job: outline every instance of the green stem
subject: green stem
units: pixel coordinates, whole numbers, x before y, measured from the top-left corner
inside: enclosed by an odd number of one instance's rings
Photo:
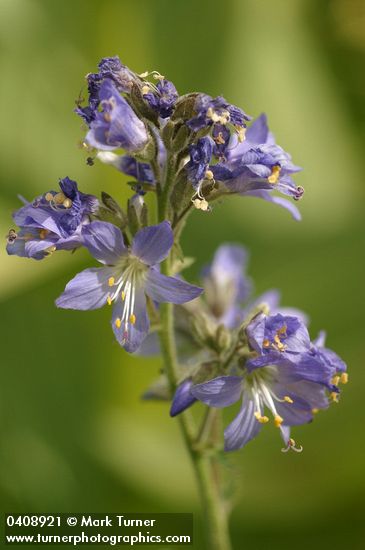
[[[227,514],[216,474],[216,470],[218,465],[216,456],[208,455],[207,450],[197,445],[197,432],[190,410],[179,415],[179,420],[184,440],[190,455],[197,480],[202,506],[204,512],[207,543],[208,550],[231,550],[228,527]],[[173,304],[163,302],[160,306],[160,342],[165,365],[165,371],[169,381],[171,390],[175,391],[178,380],[178,366],[173,323]],[[161,265],[161,270],[164,275],[171,275],[169,258]],[[206,430],[203,426],[202,433],[206,434]],[[206,418],[210,421],[211,414]]]

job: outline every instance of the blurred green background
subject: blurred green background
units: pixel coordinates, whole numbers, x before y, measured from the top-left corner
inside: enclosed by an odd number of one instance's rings
[[[54,187],[59,177],[75,178],[84,192],[99,192],[100,188],[125,201],[129,193],[124,178],[108,166],[87,167],[79,143],[83,136],[79,119],[72,112],[86,73],[94,70],[101,56],[117,55],[136,72],[155,69],[173,80],[181,94],[196,89],[214,95],[222,94],[254,116],[265,110],[279,143],[292,153],[295,162],[305,168],[296,181],[307,189],[301,207],[303,223],[295,223],[286,211],[259,200],[235,198],[215,207],[211,214],[195,212],[183,238],[186,253],[198,259],[190,274],[194,279],[219,244],[227,240],[246,244],[251,251],[250,274],[255,278],[257,293],[276,286],[282,290],[284,304],[302,308],[310,315],[312,337],[323,327],[328,331],[328,344],[348,362],[351,382],[344,390],[340,404],[317,416],[314,424],[295,429],[294,436],[304,447],[304,453],[281,455],[278,433],[269,427],[242,451],[228,457],[228,468],[239,497],[231,521],[235,549],[300,548],[363,548],[364,532],[364,381],[364,267],[365,3],[361,0],[97,0],[0,0],[1,127],[0,138],[1,174],[1,233],[4,237],[12,225],[11,212],[18,207],[17,193],[30,199]],[[1,510],[6,511],[154,512],[165,511],[194,512],[196,519],[196,549],[203,549],[199,503],[190,466],[176,422],[168,417],[168,405],[142,402],[139,397],[161,368],[160,360],[130,357],[114,342],[107,309],[89,313],[55,310],[54,301],[72,275],[93,262],[85,252],[57,254],[42,263],[8,256],[1,250],[0,276],[1,376],[0,420],[2,429],[0,459]]]

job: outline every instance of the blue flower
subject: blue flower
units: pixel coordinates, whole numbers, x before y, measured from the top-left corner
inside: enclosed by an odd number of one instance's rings
[[[79,106],[74,111],[89,125],[96,117],[100,100],[99,93],[102,82],[105,78],[107,78],[113,81],[118,91],[122,92],[129,93],[137,77],[131,70],[120,62],[119,57],[115,56],[116,57],[103,58],[98,65],[99,71],[96,73],[89,73],[87,76],[89,99],[88,100],[88,105],[83,107]]]
[[[292,163],[290,155],[275,143],[274,137],[268,129],[266,115],[263,114],[257,118],[247,130],[245,140],[241,142],[237,138],[233,138],[226,152],[226,158],[210,168],[216,180],[222,182],[231,191],[248,196],[255,196],[280,205],[288,209],[296,219],[300,219],[300,215],[296,207],[291,203],[283,198],[272,195],[272,191],[277,191],[298,201],[302,196],[304,191],[302,187],[297,187],[291,178],[292,174],[302,170]]]
[[[143,228],[136,234],[130,250],[125,246],[121,230],[110,223],[94,221],[83,229],[84,244],[95,258],[106,267],[86,269],[68,283],[63,294],[55,301],[58,307],[70,309],[89,310],[99,308],[106,304],[113,304],[112,327],[118,342],[129,352],[136,351],[148,333],[149,327],[146,303],[146,295],[156,302],[169,302],[180,304],[191,300],[200,295],[202,289],[173,277],[167,277],[159,272],[158,264],[166,258],[173,244],[173,233],[169,223],[165,221],[158,225]]]
[[[81,227],[90,222],[90,215],[96,212],[99,204],[96,197],[80,192],[76,182],[66,177],[60,181],[60,192],[50,191],[37,198],[31,203],[27,204],[14,213],[13,218],[16,224],[21,228],[19,232],[12,231],[9,235],[7,249],[8,254],[41,259],[46,255],[56,250],[65,249],[70,250],[76,248],[82,244]]]
[[[178,95],[177,91],[173,83],[165,79],[161,78],[155,87],[151,88],[151,85],[145,85],[144,88],[145,93],[143,95],[144,98],[149,104],[158,114],[162,118],[166,118],[170,117],[173,111]]]
[[[90,129],[86,137],[85,141],[89,146],[99,149],[109,151],[119,148],[125,149],[129,152],[136,152],[143,149],[147,145],[149,138],[145,125],[138,117],[124,97],[120,95],[113,81],[109,79],[105,79],[102,83],[99,90],[99,96],[102,112],[97,112],[94,119],[90,124]]]

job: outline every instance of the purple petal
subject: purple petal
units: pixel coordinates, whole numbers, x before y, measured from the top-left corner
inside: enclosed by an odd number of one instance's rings
[[[91,268],[83,271],[77,275],[67,284],[64,293],[56,300],[56,304],[59,308],[82,310],[90,310],[102,307],[106,302],[109,291],[108,282],[109,277],[113,274],[112,268]]]
[[[134,239],[131,252],[140,259],[147,265],[152,265],[162,262],[167,256],[174,242],[173,234],[170,223],[167,220],[157,225],[146,227],[138,231]]]
[[[85,246],[86,246],[91,254],[100,262],[109,265],[115,265],[122,256],[127,254],[127,248],[125,247],[122,234],[119,228],[108,222],[95,221],[83,227],[82,234]]]
[[[149,320],[147,315],[146,300],[143,288],[135,288],[135,302],[133,312],[135,319],[135,324],[130,323],[130,318],[127,318],[127,326],[123,318],[124,309],[127,301],[117,300],[113,308],[112,323],[112,327],[117,340],[124,349],[130,353],[135,352],[139,347],[148,334],[149,326]],[[121,320],[120,327],[117,320]]]
[[[177,389],[173,398],[170,411],[170,416],[174,417],[182,412],[192,405],[192,404],[198,400],[191,394],[192,381],[191,379],[187,379],[180,384]]]
[[[242,194],[246,196],[251,196],[261,198],[267,201],[278,205],[288,210],[296,221],[301,221],[301,215],[297,207],[293,203],[288,200],[284,198],[273,195],[266,190],[258,190],[254,191],[249,191]]]
[[[266,143],[267,139],[268,139],[269,131],[267,123],[267,117],[265,113],[262,113],[259,117],[252,122],[251,126],[247,129],[246,136],[246,140],[254,144],[262,144]]]
[[[229,406],[238,401],[242,392],[242,378],[237,376],[222,376],[213,379],[207,382],[195,385],[191,389],[191,394],[197,399],[210,406],[220,408]]]
[[[262,312],[253,318],[247,327],[246,330],[248,341],[252,349],[259,353],[260,353],[263,345],[263,341],[265,336],[265,327],[266,317]]]
[[[261,429],[261,425],[254,416],[255,410],[254,402],[246,397],[244,397],[243,403],[240,411],[236,418],[231,422],[224,432],[225,448],[226,451],[233,451],[241,448],[257,435]]]
[[[177,304],[181,304],[192,300],[199,296],[203,291],[203,289],[194,285],[187,283],[180,279],[173,277],[169,277],[162,274],[155,268],[150,268],[147,274],[145,286],[147,295],[157,302],[169,302]]]

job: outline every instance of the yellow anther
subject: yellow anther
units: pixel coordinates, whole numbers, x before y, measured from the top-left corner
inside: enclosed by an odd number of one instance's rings
[[[148,85],[144,85],[142,88],[142,95],[144,95],[150,92],[150,87]]]
[[[280,344],[281,343],[280,338],[278,334],[277,333],[274,337],[274,340],[276,344]]]
[[[278,329],[277,333],[280,335],[286,335],[287,330],[287,326],[285,325],[284,325],[279,329]]]
[[[264,348],[268,348],[270,345],[270,341],[267,339],[266,338],[263,342],[263,346]]]
[[[311,412],[313,413],[311,414],[316,414],[320,411],[319,410],[318,408],[313,408]]]
[[[288,442],[290,446],[295,446],[295,440],[292,438],[290,438]]]
[[[214,175],[212,171],[210,170],[206,170],[205,174],[205,178],[209,180],[213,180],[214,179]]]
[[[53,200],[53,194],[49,192],[45,194],[45,200],[48,201],[48,202]]]
[[[131,314],[129,320],[132,325],[134,325],[136,321],[136,316],[133,314]]]
[[[343,384],[347,384],[348,382],[348,373],[344,372],[343,372],[340,377],[340,382]]]
[[[196,209],[201,209],[199,210],[207,211],[209,208],[209,204],[205,199],[201,199],[197,198],[193,200],[193,203]]]
[[[259,421],[258,422],[263,424],[269,422],[269,418],[266,416],[262,416],[258,411],[254,413],[255,418]]]
[[[122,323],[120,318],[117,318],[115,321],[115,325],[118,329],[120,328]]]
[[[109,112],[105,112],[104,115],[104,119],[107,123],[111,122],[111,114]]]
[[[125,300],[125,296],[126,296],[124,289],[121,293],[121,297],[123,301]]]
[[[110,288],[111,287],[114,286],[115,282],[115,281],[114,277],[110,277],[108,280],[108,284]]]
[[[331,392],[330,394],[330,398],[332,402],[338,403],[338,399],[339,395],[337,392]]]
[[[340,381],[340,376],[337,375],[333,377],[331,381],[333,385],[338,386],[338,385]]]
[[[276,427],[280,427],[283,422],[283,418],[281,416],[277,415],[275,415],[274,419],[274,423]]]
[[[222,132],[219,132],[217,136],[214,139],[214,141],[218,144],[224,144],[225,142],[225,140],[223,136]]]
[[[41,238],[42,240],[46,238],[49,233],[49,230],[45,229],[41,229],[39,233],[40,240]]]
[[[293,400],[288,396],[284,396],[284,401],[290,404],[294,403],[293,402]]]
[[[112,304],[112,300],[110,296],[108,296],[107,299],[107,304],[110,306]]]
[[[54,253],[56,250],[56,246],[51,246],[46,249],[45,250],[46,253],[50,255]]]
[[[61,192],[60,192],[53,196],[54,203],[55,202],[57,204],[63,204],[66,199],[66,196]]]
[[[70,208],[72,205],[72,200],[68,198],[67,198],[62,202],[64,203],[62,203],[65,208]]]
[[[274,166],[273,166],[271,170],[271,174],[268,178],[268,182],[271,184],[276,184],[279,178],[280,173],[281,169],[280,166],[276,165]]]
[[[245,140],[246,128],[242,127],[240,127],[236,126],[237,134],[239,143],[241,143]]]

